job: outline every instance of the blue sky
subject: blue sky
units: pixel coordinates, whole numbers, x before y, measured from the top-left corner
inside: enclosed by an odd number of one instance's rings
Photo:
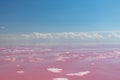
[[[10,33],[14,34],[23,33],[42,32],[78,32],[99,31],[120,30],[120,0],[0,0],[0,33]],[[4,30],[3,28],[4,26]]]

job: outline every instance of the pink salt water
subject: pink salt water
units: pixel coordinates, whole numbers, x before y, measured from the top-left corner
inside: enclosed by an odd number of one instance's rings
[[[119,46],[115,47],[107,46],[89,46],[85,47],[77,46],[35,46],[20,46],[16,47],[12,46],[12,47],[9,46],[3,47],[1,45],[0,50],[0,80],[120,80],[120,75],[119,77],[120,71],[120,51]]]

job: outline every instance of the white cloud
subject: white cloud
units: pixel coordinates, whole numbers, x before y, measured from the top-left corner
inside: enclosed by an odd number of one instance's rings
[[[0,29],[4,30],[6,27],[5,26],[1,26]]]
[[[100,31],[102,32],[69,32],[55,33],[42,33],[34,32],[31,34],[26,34],[27,36],[26,37],[30,36],[29,37],[29,38],[44,39],[62,39],[60,38],[67,39],[100,39],[115,38],[120,38],[120,31],[118,32],[119,31],[115,32],[117,31],[106,32],[108,31],[104,32]]]
[[[119,42],[120,38],[120,31],[97,31],[95,32],[69,32],[53,33],[41,33],[35,32],[28,34],[0,34],[0,43],[2,43],[2,44],[6,42],[9,43],[15,42],[18,43],[44,43],[45,41],[45,43],[49,42],[47,43],[52,42],[56,43],[60,42],[58,43],[65,42],[69,42],[67,43],[71,42],[69,43],[73,42],[77,42],[84,43],[89,42],[91,43],[98,42],[102,41],[100,42],[111,42],[109,41],[117,42],[115,41]]]

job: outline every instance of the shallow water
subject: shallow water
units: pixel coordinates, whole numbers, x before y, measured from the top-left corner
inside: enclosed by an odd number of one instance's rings
[[[0,47],[0,80],[120,80],[120,75],[119,77],[120,71],[120,51],[119,47],[109,47],[111,46],[103,47],[98,47],[100,46],[94,47],[89,46],[85,47],[77,46],[78,47],[71,46],[73,47],[67,46],[44,46],[21,46],[13,47],[15,46],[10,47],[6,46],[7,47]]]

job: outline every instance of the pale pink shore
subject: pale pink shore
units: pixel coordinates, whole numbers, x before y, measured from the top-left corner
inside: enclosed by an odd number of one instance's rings
[[[78,47],[70,46],[60,46],[50,47],[35,46],[31,47],[21,46],[15,47],[11,46],[13,47],[0,47],[0,80],[120,80],[120,75],[119,77],[120,71],[120,51],[119,46],[114,47],[108,46],[102,46],[82,47],[76,46]]]

